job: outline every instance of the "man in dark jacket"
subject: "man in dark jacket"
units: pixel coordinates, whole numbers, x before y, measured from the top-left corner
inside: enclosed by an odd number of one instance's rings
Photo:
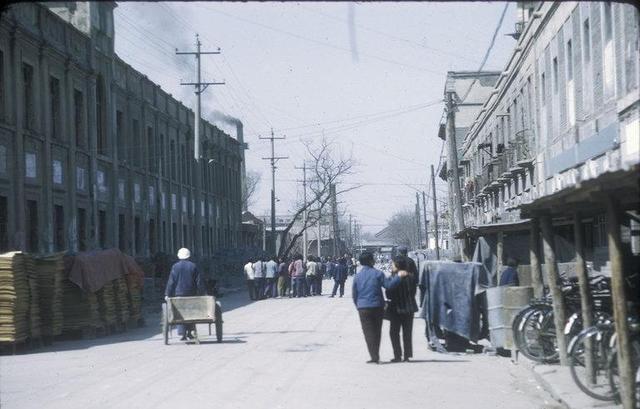
[[[335,297],[335,296],[339,287],[340,290],[340,297],[343,297],[344,293],[345,282],[348,275],[348,271],[347,262],[345,258],[341,258],[338,263],[336,267],[334,267],[334,285],[332,293],[330,297]]]
[[[499,286],[519,286],[519,281],[517,269],[518,263],[516,259],[509,257],[507,260],[507,269],[503,270],[500,276]]]
[[[203,280],[195,264],[188,260],[191,255],[190,251],[185,248],[181,248],[177,254],[179,261],[174,264],[171,270],[165,292],[165,299],[168,297],[176,297],[204,295],[206,292]],[[193,339],[191,332],[196,328],[194,324],[186,326],[181,324],[177,326],[178,333],[183,341],[188,338]]]

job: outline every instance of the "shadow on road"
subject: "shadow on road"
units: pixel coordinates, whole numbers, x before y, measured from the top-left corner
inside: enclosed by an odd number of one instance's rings
[[[292,330],[288,331],[263,331],[247,332],[243,332],[227,333],[230,335],[250,335],[271,334],[279,334],[300,333],[307,333],[316,332],[318,331],[306,330]]]

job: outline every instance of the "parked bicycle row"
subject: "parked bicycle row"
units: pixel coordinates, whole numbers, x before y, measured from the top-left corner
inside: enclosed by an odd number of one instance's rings
[[[620,401],[619,386],[616,331],[613,318],[610,280],[603,276],[596,276],[589,281],[589,289],[592,296],[592,325],[583,329],[579,286],[576,279],[564,280],[561,287],[568,318],[564,324],[564,334],[569,343],[567,349],[568,364],[574,381],[581,390],[593,398],[604,401]],[[545,287],[545,296],[540,299],[532,299],[529,306],[521,310],[515,317],[512,324],[514,342],[518,351],[533,361],[546,364],[556,363],[560,361],[560,356],[556,328],[556,322],[551,297]],[[637,314],[638,306],[630,305],[628,310],[633,312],[627,322],[631,338],[632,363],[635,376],[636,393],[640,398],[640,318]]]

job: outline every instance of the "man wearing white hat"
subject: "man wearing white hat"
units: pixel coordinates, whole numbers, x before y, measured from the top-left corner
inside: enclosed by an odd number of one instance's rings
[[[188,260],[191,255],[190,251],[186,248],[182,248],[178,250],[177,256],[179,260],[172,267],[167,284],[165,292],[165,297],[174,297],[204,295],[206,292],[203,280],[195,264]],[[183,341],[188,338],[192,339],[193,337],[191,333],[196,327],[192,324],[188,326],[182,325],[177,325],[178,333]]]

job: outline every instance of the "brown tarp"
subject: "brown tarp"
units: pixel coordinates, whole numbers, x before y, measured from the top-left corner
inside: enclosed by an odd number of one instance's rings
[[[144,273],[140,268],[132,257],[127,255],[116,249],[109,249],[76,254],[73,258],[69,271],[69,280],[80,287],[84,291],[94,293],[102,288],[106,284],[123,276],[130,274],[137,279],[141,288],[144,281]]]

